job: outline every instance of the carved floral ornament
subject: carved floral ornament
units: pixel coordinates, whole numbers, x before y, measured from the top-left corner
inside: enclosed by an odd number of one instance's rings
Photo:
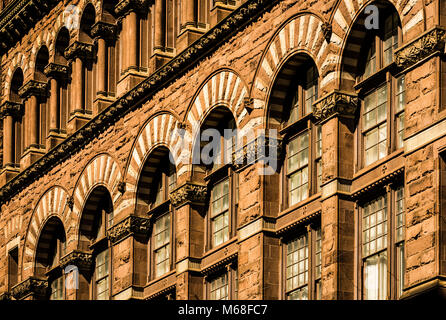
[[[92,26],[91,33],[93,37],[98,38],[102,38],[110,41],[115,39],[117,31],[117,27],[116,25],[101,21],[98,21]]]
[[[31,277],[14,286],[11,290],[11,294],[15,299],[19,300],[29,295],[33,295],[42,296],[46,295],[48,288],[48,280],[43,280],[35,277]]]
[[[314,103],[313,114],[318,121],[323,121],[329,118],[334,115],[340,115],[348,117],[353,117],[359,104],[359,99],[356,95],[335,90],[331,93],[320,99]]]
[[[402,68],[406,68],[414,64],[419,62],[425,58],[433,54],[437,53],[444,54],[446,34],[446,30],[439,27],[434,27],[434,28],[426,32],[408,44],[400,48],[395,51],[395,60],[398,67]]]
[[[141,11],[142,11],[146,8],[149,2],[148,0],[122,0],[118,2],[118,3],[115,7],[115,13],[119,16],[120,16],[124,15],[133,10],[136,12]]]

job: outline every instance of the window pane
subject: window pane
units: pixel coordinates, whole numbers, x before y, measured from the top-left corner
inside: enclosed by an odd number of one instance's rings
[[[291,241],[287,244],[286,273],[287,277],[286,282],[287,283],[286,290],[291,291],[307,284],[308,280],[308,244],[307,235],[306,233],[303,235],[298,237]]]
[[[376,254],[368,258],[364,262],[364,300],[382,300],[387,298],[387,252],[385,251],[379,254]]]
[[[404,231],[405,221],[404,223],[405,218],[404,199],[404,187],[402,186],[396,190],[396,201],[395,206],[396,210],[395,214],[396,222],[396,241],[400,241],[404,240]]]
[[[363,213],[363,226],[362,230],[363,234],[363,255],[367,256],[385,248],[387,244],[387,208],[386,206],[387,196],[382,196],[364,205]]]
[[[228,295],[229,291],[228,280],[228,274],[226,273],[210,281],[209,284],[210,289],[209,294],[210,294],[209,299],[212,300],[228,300],[229,296]]]
[[[367,77],[372,74],[375,73],[376,69],[376,56],[375,39],[372,39],[371,47],[370,48],[367,54],[366,62],[365,67],[364,77]]]
[[[51,282],[51,289],[50,300],[63,300],[64,283],[63,276],[60,276]]]

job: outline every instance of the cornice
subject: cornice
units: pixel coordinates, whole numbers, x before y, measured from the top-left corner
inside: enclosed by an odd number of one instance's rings
[[[359,104],[359,98],[354,94],[353,94],[335,90],[318,100],[313,104],[313,114],[317,121],[321,122],[327,120],[333,116],[338,115],[346,117],[354,117],[356,111]]]
[[[205,276],[207,276],[211,274],[216,272],[216,271],[220,270],[228,265],[232,264],[237,258],[238,256],[238,252],[236,252],[231,255],[228,256],[214,264],[203,269],[202,269],[201,273]]]
[[[375,190],[379,188],[381,188],[385,185],[391,183],[404,175],[405,167],[401,167],[393,171],[376,181],[364,187],[357,191],[354,191],[351,196],[352,200],[356,200],[355,201],[359,200],[362,196],[366,194],[370,194],[370,191]]]
[[[59,2],[55,0],[14,0],[5,9],[0,12],[0,56],[4,54],[16,44],[37,22]]]
[[[68,77],[69,72],[70,68],[67,66],[59,64],[54,63],[50,63],[45,67],[44,72],[47,77],[58,78],[58,79],[62,78],[64,79]]]
[[[31,183],[48,172],[51,168],[59,164],[84,147],[97,136],[104,131],[129,112],[149,99],[160,90],[166,87],[174,80],[195,67],[202,60],[214,52],[221,45],[247,25],[278,2],[278,0],[250,0],[243,4],[191,45],[127,93],[118,99],[84,126],[35,162],[6,184],[0,190],[0,205],[7,202],[14,195],[22,190]]]
[[[93,257],[91,253],[84,252],[76,250],[69,253],[63,257],[61,258],[59,263],[62,268],[65,268],[70,265],[73,265],[83,270],[90,270],[93,264]]]
[[[43,97],[47,96],[48,92],[47,91],[47,83],[34,80],[29,80],[28,82],[24,84],[20,89],[19,87],[19,96],[24,99],[26,99],[30,97],[31,96]]]
[[[400,68],[404,68],[405,69],[421,61],[430,55],[438,53],[442,54],[444,53],[446,34],[446,30],[441,27],[437,26],[424,33],[409,43],[397,49],[394,54],[395,58],[396,65]]]
[[[78,41],[74,41],[74,42],[70,44],[67,48],[64,53],[66,59],[70,60],[76,58],[86,59],[89,60],[93,58],[94,52],[93,50],[94,48],[92,44],[90,44]]]
[[[187,182],[170,193],[170,200],[172,205],[177,208],[182,206],[188,203],[199,204],[204,204],[206,200],[207,194],[207,186],[205,185],[198,184]]]
[[[312,221],[321,216],[321,210],[318,210],[314,212],[301,218],[300,218],[296,221],[277,230],[276,233],[279,237],[305,224],[311,223]]]
[[[48,288],[48,280],[43,280],[35,277],[31,277],[18,284],[11,289],[11,294],[15,299],[19,300],[31,294],[39,296],[45,296],[47,292]]]
[[[4,118],[6,116],[12,116],[17,119],[19,119],[23,114],[23,104],[15,102],[7,101],[5,101],[0,107],[0,119]]]
[[[110,229],[108,230],[107,235],[109,239],[113,244],[131,235],[138,235],[147,236],[151,228],[151,219],[134,216],[129,216],[118,223]]]

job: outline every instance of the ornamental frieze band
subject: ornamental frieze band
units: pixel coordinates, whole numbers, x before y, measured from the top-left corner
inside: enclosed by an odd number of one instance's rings
[[[41,296],[45,296],[47,292],[48,288],[48,280],[43,280],[35,277],[31,277],[18,284],[11,289],[11,294],[15,299],[19,300],[29,295]]]
[[[433,54],[438,53],[443,53],[445,45],[446,30],[438,27],[436,27],[431,30],[423,34],[410,43],[398,49],[395,53],[395,61],[398,67],[402,68],[406,68],[417,63],[427,57]]]
[[[324,121],[333,116],[337,114],[346,117],[353,117],[356,111],[359,104],[359,99],[356,95],[339,91],[333,91],[333,92],[320,99],[313,104],[313,114],[315,118],[319,121]]]
[[[177,208],[187,203],[202,204],[206,201],[207,193],[207,186],[205,185],[190,183],[189,182],[174,190],[170,195],[170,200],[173,206]]]
[[[138,235],[147,236],[150,230],[151,226],[151,219],[134,216],[129,216],[108,230],[107,235],[111,242],[115,243],[131,235]]]

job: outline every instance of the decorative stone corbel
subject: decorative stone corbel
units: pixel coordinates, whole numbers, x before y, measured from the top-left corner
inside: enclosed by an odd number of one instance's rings
[[[36,297],[46,297],[48,290],[48,281],[34,277],[30,277],[15,286],[11,290],[11,294],[15,299],[20,300],[30,295],[34,295]]]
[[[66,59],[71,60],[77,57],[81,58],[82,59],[89,60],[93,59],[94,53],[94,48],[92,44],[90,44],[78,41],[74,41],[74,42],[70,44],[67,48],[64,53]]]
[[[44,72],[47,77],[59,79],[67,79],[68,77],[69,71],[69,67],[67,66],[54,63],[50,63],[45,67]]]
[[[92,26],[91,33],[94,38],[101,38],[107,41],[114,41],[116,37],[117,31],[117,25],[101,21],[98,21]]]
[[[195,183],[187,182],[170,193],[170,200],[172,205],[177,208],[189,203],[197,204],[201,205],[205,203],[207,195],[207,186]]]
[[[46,97],[48,94],[47,87],[47,83],[34,80],[29,80],[28,82],[24,84],[20,89],[19,87],[19,96],[24,99],[26,100],[27,98],[31,96],[42,97]]]
[[[149,233],[151,227],[151,223],[150,219],[134,216],[133,215],[124,219],[107,231],[107,236],[113,244],[131,235],[147,236]]]
[[[61,258],[60,261],[60,265],[63,269],[70,265],[73,265],[79,268],[79,269],[88,271],[92,269],[91,268],[93,264],[93,258],[91,253],[81,252],[83,251],[74,250]]]
[[[347,93],[336,90],[316,101],[313,105],[313,114],[317,121],[324,121],[331,117],[335,115],[341,115],[345,117],[354,117],[356,111],[359,104],[359,99],[356,94]]]
[[[147,8],[148,6],[149,1],[145,0],[120,0],[115,7],[115,11],[116,15],[121,16],[122,16],[133,10],[136,12],[140,12]]]
[[[23,114],[23,104],[9,101],[5,101],[0,107],[0,119],[1,119],[6,116],[11,116],[15,118],[15,119],[19,119]]]

